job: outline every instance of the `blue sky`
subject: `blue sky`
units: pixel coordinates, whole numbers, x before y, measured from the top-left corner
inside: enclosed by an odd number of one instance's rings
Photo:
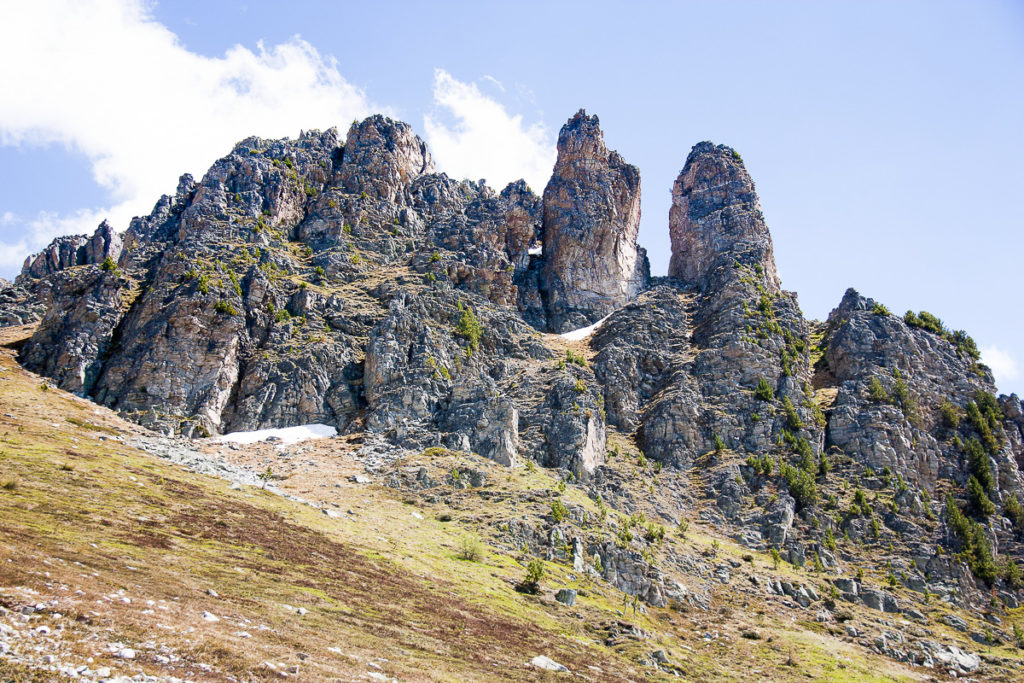
[[[798,292],[806,315],[823,319],[850,285],[897,311],[925,309],[975,336],[1003,391],[1024,394],[1024,293],[1020,268],[1024,247],[1024,2],[442,2],[140,2],[109,0],[93,2],[2,2],[0,59],[20,67],[0,70],[0,273],[11,278],[25,256],[59,232],[90,230],[106,215],[121,229],[132,214],[146,213],[184,170],[199,175],[235,141],[252,134],[295,137],[302,128],[346,127],[352,118],[380,110],[408,122],[428,141],[441,168],[456,177],[487,178],[494,186],[522,176],[539,192],[550,170],[558,128],[581,106],[600,117],[608,144],[640,168],[644,195],[640,242],[649,249],[654,274],[667,270],[669,189],[693,144],[706,138],[736,147],[754,178],[773,237],[783,286]]]

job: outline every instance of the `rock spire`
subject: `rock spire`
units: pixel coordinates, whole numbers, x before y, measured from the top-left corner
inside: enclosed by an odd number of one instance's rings
[[[640,176],[637,168],[629,164],[616,152],[607,150],[597,116],[588,116],[582,108],[561,129],[558,140],[558,154],[552,177],[543,193],[544,257],[543,283],[546,290],[549,325],[554,331],[562,332],[592,323],[628,302],[647,286],[649,267],[645,251],[636,242],[640,216]]]
[[[737,152],[729,147],[704,141],[694,146],[673,186],[669,222],[672,252],[668,274],[707,290],[717,268],[733,266],[735,261],[747,266],[763,269],[766,288],[771,293],[780,292],[780,286],[773,255],[772,241],[761,211],[753,182]]]

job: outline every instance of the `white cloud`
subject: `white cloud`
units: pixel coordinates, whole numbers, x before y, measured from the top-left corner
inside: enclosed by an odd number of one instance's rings
[[[1019,369],[1016,359],[1008,353],[994,346],[981,348],[982,362],[989,366],[993,373],[997,386],[1002,387],[1016,380],[1019,376]]]
[[[502,92],[505,92],[505,88],[503,84],[497,79],[490,75],[484,75],[483,79],[491,83],[496,87]]]
[[[0,116],[0,145],[61,144],[88,156],[96,182],[110,192],[110,207],[85,207],[68,215],[45,214],[20,221],[23,235],[13,244],[0,243],[0,266],[17,261],[63,232],[91,232],[104,216],[118,229],[125,229],[131,216],[147,213],[161,194],[173,192],[179,174],[189,171],[198,177],[235,142],[252,134],[267,137],[296,136],[301,129],[341,126],[372,111],[363,92],[343,79],[333,58],[321,56],[313,46],[298,38],[268,48],[259,43],[255,51],[236,45],[222,57],[210,58],[188,51],[171,31],[151,18],[145,0],[40,0],[5,4],[0,30]]]
[[[509,182],[524,178],[535,192],[541,192],[550,177],[556,157],[554,136],[540,122],[525,126],[521,115],[510,115],[500,103],[482,94],[476,85],[459,82],[444,70],[436,69],[433,92],[435,104],[448,110],[457,122],[451,127],[429,115],[423,118],[428,143],[440,169],[457,178],[466,177],[473,179],[485,178],[491,186],[500,189]]]

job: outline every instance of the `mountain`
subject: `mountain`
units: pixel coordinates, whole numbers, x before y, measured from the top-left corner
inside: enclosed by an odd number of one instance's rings
[[[571,618],[558,610],[580,598],[592,653],[571,653],[574,672],[599,679],[683,675],[743,676],[754,666],[762,677],[919,677],[932,670],[1014,680],[1021,672],[1024,535],[1024,406],[1017,396],[999,396],[970,336],[922,310],[901,316],[850,288],[825,322],[804,319],[795,293],[783,290],[755,187],[738,151],[705,141],[694,146],[673,186],[668,226],[672,251],[668,277],[653,277],[638,238],[641,173],[605,145],[598,119],[581,110],[562,127],[552,178],[540,196],[520,180],[500,190],[436,172],[429,151],[408,125],[379,115],[354,122],[343,140],[336,130],[303,132],[297,140],[243,139],[198,182],[189,176],[121,235],[104,222],[93,236],[62,237],[28,260],[15,283],[0,291],[0,314],[23,370],[46,378],[43,388],[91,400],[144,457],[177,457],[196,470],[260,488],[283,466],[288,477],[271,489],[331,513],[372,489],[382,511],[402,499],[450,521],[479,536],[507,582],[537,558],[573,597],[523,579],[518,594],[507,584],[489,585],[530,622]],[[221,446],[215,435],[313,424],[333,426],[339,436],[303,445]],[[394,675],[444,679],[487,678],[463,651],[457,671],[429,673],[428,656],[414,647]],[[589,657],[610,658],[600,672],[580,670]],[[390,513],[371,528],[399,535]],[[491,671],[489,676],[531,678],[528,672]],[[457,562],[444,572],[476,572]],[[497,652],[503,639],[483,637]]]

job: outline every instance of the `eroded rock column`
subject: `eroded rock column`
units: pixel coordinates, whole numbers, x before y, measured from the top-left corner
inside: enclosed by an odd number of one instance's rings
[[[728,146],[701,142],[694,146],[681,172],[673,186],[669,220],[672,254],[668,274],[705,289],[710,286],[716,269],[733,266],[735,262],[763,271],[766,289],[773,294],[781,291],[773,254],[772,241],[760,207],[753,182],[737,152]]]
[[[636,240],[640,217],[640,176],[637,168],[629,164],[616,152],[607,150],[597,117],[580,110],[561,129],[558,140],[558,158],[543,197],[544,267],[542,277],[550,328],[558,333],[589,325],[628,302],[647,286],[649,269],[645,250],[637,246]]]

